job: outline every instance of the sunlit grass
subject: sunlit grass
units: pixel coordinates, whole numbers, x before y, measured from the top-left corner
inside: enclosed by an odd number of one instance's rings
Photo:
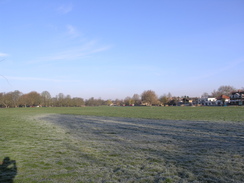
[[[244,121],[244,107],[87,107],[79,109],[80,108],[73,109],[67,108],[61,109],[57,112],[61,114],[75,114],[82,115],[103,116],[120,117],[137,118],[156,119],[179,120],[186,120],[209,121]]]
[[[176,182],[180,181],[191,182],[198,182],[210,180],[214,182],[243,182],[243,175],[242,170],[244,157],[243,127],[244,116],[242,107],[170,107],[85,107],[81,108],[34,108],[0,109],[0,143],[0,162],[6,157],[16,160],[18,171],[14,182],[121,182]],[[184,120],[177,122],[139,119],[138,118],[176,120]],[[92,117],[94,116],[126,117],[124,118]],[[191,121],[209,121],[207,122],[189,122]],[[70,114],[68,115],[57,115],[59,114]]]
[[[75,108],[71,107],[39,108],[22,108],[4,109],[0,109],[1,114],[8,115],[30,115],[51,113],[60,114],[73,114],[77,115],[100,116],[120,117],[133,118],[154,119],[177,120],[184,120],[207,121],[234,121],[238,122],[243,121],[244,123],[244,107],[114,107],[103,106],[99,107],[79,107]]]

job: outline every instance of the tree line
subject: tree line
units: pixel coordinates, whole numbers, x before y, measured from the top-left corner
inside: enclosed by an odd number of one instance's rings
[[[69,95],[65,95],[62,93],[60,93],[54,97],[51,97],[51,95],[48,91],[44,91],[40,93],[34,91],[24,94],[16,89],[15,91],[6,93],[0,93],[0,107],[4,108],[25,107],[70,107],[93,106],[109,105],[120,106],[129,106],[152,105],[158,105],[163,104],[165,105],[171,101],[176,101],[175,98],[177,97],[172,97],[170,93],[162,96],[158,98],[155,92],[151,90],[144,91],[141,95],[135,94],[131,97],[128,96],[124,99],[117,99],[113,100],[109,99],[108,100],[104,100],[100,98],[96,99],[97,98],[92,97],[86,100],[82,99],[84,98],[76,97],[73,98]]]
[[[34,91],[24,94],[18,90],[14,90],[16,91],[5,93],[0,93],[0,107],[6,107],[4,108],[15,107],[35,107],[39,106],[44,107],[51,107],[49,106],[58,107],[79,107],[84,105],[84,100],[81,98],[77,97],[73,98],[69,95],[65,96],[65,95],[61,93],[59,94],[55,97],[51,97],[51,95],[48,91],[44,91],[41,93]]]
[[[62,93],[60,93],[53,98],[48,91],[44,91],[40,93],[34,91],[24,94],[16,89],[15,91],[6,93],[0,93],[0,107],[10,108],[11,107],[38,107],[36,106],[45,107],[70,107],[93,106],[109,105],[122,106],[131,106],[150,105],[148,106],[157,105],[175,105],[180,102],[184,103],[189,100],[189,96],[183,96],[179,97],[173,96],[170,93],[162,95],[159,97],[155,92],[151,90],[147,90],[140,94],[135,94],[131,97],[128,96],[124,99],[106,100],[100,99],[102,98],[96,99],[92,97],[86,100],[82,99],[84,98],[76,97],[73,98],[69,95],[65,95]],[[230,95],[231,92],[237,90],[231,86],[219,86],[218,90],[214,90],[211,94],[212,96],[217,97],[221,95]],[[202,96],[209,96],[209,94],[205,92]],[[196,100],[197,102],[198,98],[196,97],[191,99]]]

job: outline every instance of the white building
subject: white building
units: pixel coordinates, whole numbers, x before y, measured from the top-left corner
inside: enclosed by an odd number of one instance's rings
[[[216,98],[212,96],[207,96],[209,97],[201,97],[200,100],[200,104],[207,106],[210,106],[217,105],[217,99]]]

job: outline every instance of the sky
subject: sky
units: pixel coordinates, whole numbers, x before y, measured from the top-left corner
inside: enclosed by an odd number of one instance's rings
[[[244,87],[244,0],[238,0],[115,0],[20,0],[0,0],[0,92],[8,92],[16,90],[26,93],[33,91],[49,91],[53,97],[61,93],[75,97],[81,97],[85,99],[92,97],[106,99],[123,99],[128,96],[132,97],[135,94],[140,94],[146,90],[153,90],[159,96],[170,92],[173,96],[188,96],[193,97],[200,96],[205,92],[210,93],[223,85],[229,85],[238,89]]]

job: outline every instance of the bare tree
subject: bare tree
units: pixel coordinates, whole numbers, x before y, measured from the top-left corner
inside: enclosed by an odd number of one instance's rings
[[[167,95],[167,97],[169,100],[172,99],[172,94],[169,92]]]
[[[64,101],[65,95],[63,93],[59,93],[56,98],[57,98],[56,102],[56,106],[60,107],[64,106]]]
[[[134,101],[135,102],[131,97],[126,97],[124,100],[125,105],[129,106],[134,105]]]
[[[206,92],[205,92],[200,96],[203,98],[208,98],[209,94]]]
[[[76,98],[72,98],[74,108],[75,107],[80,107],[84,105],[85,104],[83,98],[75,97]]]
[[[146,104],[147,105],[156,105],[158,104],[158,100],[157,96],[155,92],[151,90],[146,90],[148,91],[144,91],[141,96],[141,98],[142,102]]]
[[[41,102],[42,106],[48,107],[49,105],[50,107],[51,101],[51,94],[47,91],[43,91],[41,94]]]
[[[3,101],[4,93],[0,93],[0,107],[3,107],[4,103],[3,105]]]
[[[12,98],[11,93],[8,93],[4,94],[6,93],[1,93],[0,97],[1,101],[1,104],[6,108],[11,107],[12,102]]]
[[[19,101],[20,97],[22,94],[20,91],[16,90],[13,92],[12,93],[12,99],[14,107],[18,107],[19,105]]]
[[[32,106],[36,106],[40,105],[41,101],[41,95],[35,91],[33,91],[29,93],[28,92],[27,97],[28,105]]]
[[[29,103],[28,99],[28,95],[26,94],[22,94],[24,95],[20,96],[19,101],[20,106],[22,106],[27,107]]]
[[[67,95],[64,99],[64,106],[69,107],[73,106],[72,105],[72,99],[70,95]]]
[[[14,92],[2,93],[1,92],[0,100],[0,104],[4,105],[6,108],[9,107],[18,107],[19,105],[19,99],[22,94],[20,91],[16,90]]]
[[[169,100],[169,99],[165,93],[164,95],[159,98],[160,103],[165,106],[168,104]]]
[[[30,92],[31,93],[21,95],[19,99],[19,105],[27,107],[28,106],[39,106],[41,103],[41,95],[35,91],[34,91]]]
[[[89,98],[89,99],[85,101],[85,105],[88,106],[96,106],[96,99],[93,97]]]
[[[180,101],[180,97],[179,96],[177,97],[171,97],[169,102],[167,103],[170,105],[175,105],[173,106],[177,105],[176,106],[178,105]]]
[[[112,101],[109,99],[105,101],[106,105],[110,106],[111,104],[112,106]]]
[[[141,105],[141,99],[139,94],[134,94],[132,98],[134,101],[134,103],[136,106]]]
[[[219,97],[220,95],[224,95],[229,96],[231,93],[232,92],[236,90],[233,86],[225,85],[221,86],[220,86],[217,91],[215,89],[212,93],[212,95],[215,97]]]
[[[119,99],[116,99],[112,102],[117,106],[122,106],[124,103],[124,101]]]

